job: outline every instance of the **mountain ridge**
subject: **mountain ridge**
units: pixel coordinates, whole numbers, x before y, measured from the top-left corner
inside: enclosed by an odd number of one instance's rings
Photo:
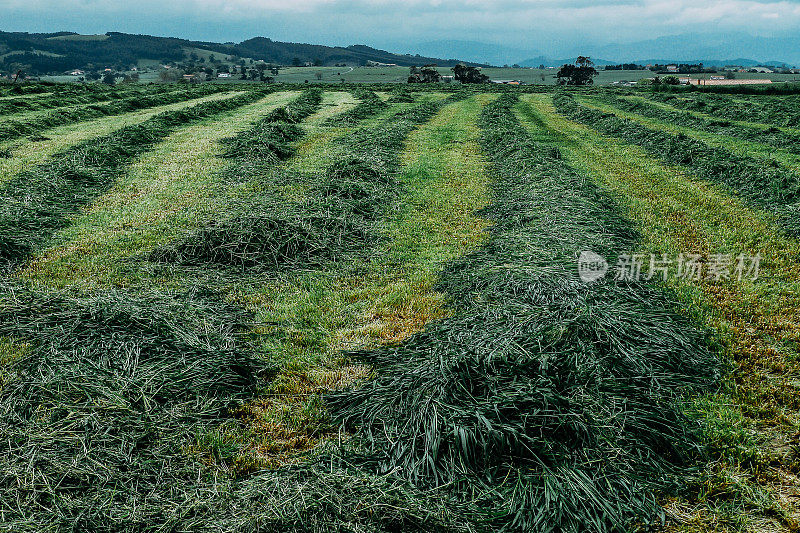
[[[364,45],[354,45],[343,47],[275,41],[265,37],[255,37],[238,43],[222,43],[116,32],[93,36],[86,36],[71,32],[36,33],[0,31],[0,69],[12,70],[16,65],[35,73],[60,72],[73,69],[106,68],[134,65],[141,60],[152,60],[164,62],[180,62],[187,58],[186,49],[198,49],[237,58],[245,58],[286,65],[312,63],[324,65],[342,64],[355,65],[364,65],[371,61],[381,63],[391,63],[403,66],[417,66],[432,63],[447,67],[456,65],[459,60],[393,53]],[[482,66],[477,62],[463,61],[470,65]]]

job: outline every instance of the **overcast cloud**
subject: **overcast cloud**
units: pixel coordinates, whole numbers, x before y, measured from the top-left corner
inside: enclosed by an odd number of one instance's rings
[[[158,0],[123,2],[116,0],[0,0],[0,29],[7,31],[76,31],[82,33],[125,32],[175,36],[201,40],[238,41],[258,35],[280,40],[344,45],[360,43],[402,51],[413,50],[415,42],[452,39],[481,41],[557,54],[578,42],[596,44],[627,42],[690,32],[744,32],[760,36],[782,36],[796,34],[800,28],[800,1],[736,0],[717,1],[661,0],[620,1],[554,0],[413,0],[402,2],[382,0]]]

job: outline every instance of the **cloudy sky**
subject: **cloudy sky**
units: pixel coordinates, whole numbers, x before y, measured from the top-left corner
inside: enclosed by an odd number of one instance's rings
[[[800,0],[613,0],[408,0],[404,1],[372,0],[141,0],[130,2],[115,0],[0,0],[0,29],[7,31],[33,31],[48,32],[64,30],[86,33],[113,31],[175,36],[201,40],[238,41],[258,35],[280,40],[342,45],[365,44],[403,52],[414,51],[415,43],[434,40],[474,40],[555,55],[571,51],[576,43],[596,45],[631,42],[675,34],[711,32],[718,34],[745,32],[757,36],[780,37],[800,34]]]

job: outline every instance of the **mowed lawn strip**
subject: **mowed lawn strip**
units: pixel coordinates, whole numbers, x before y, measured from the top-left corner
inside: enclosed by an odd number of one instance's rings
[[[69,147],[87,140],[107,135],[121,128],[140,123],[160,113],[185,108],[200,103],[231,98],[237,94],[236,92],[226,92],[170,104],[136,111],[117,116],[110,116],[86,122],[57,127],[47,131],[48,140],[36,141],[13,141],[0,145],[0,150],[5,149],[9,150],[11,157],[0,158],[0,185],[17,174],[31,169],[45,162],[47,158]]]
[[[749,528],[756,521],[769,521],[776,508],[784,525],[796,515],[800,488],[793,465],[797,459],[791,449],[797,442],[800,372],[797,345],[800,339],[800,243],[780,232],[772,215],[750,208],[724,188],[693,177],[689,171],[667,165],[637,147],[599,133],[556,114],[549,95],[526,95],[518,109],[520,117],[532,128],[548,127],[560,151],[572,164],[584,170],[618,197],[643,236],[637,252],[663,254],[676,258],[679,253],[762,255],[759,280],[730,280],[722,283],[671,279],[670,283],[686,303],[685,311],[719,332],[725,343],[727,354],[737,364],[728,393],[698,401],[691,409],[703,415],[710,446],[717,462],[709,474],[708,485],[699,488],[698,502],[707,504],[688,509],[676,504],[675,515],[683,518],[685,531],[725,530],[727,522]],[[755,514],[751,521],[746,513]]]
[[[242,409],[241,414],[248,428],[244,434],[237,428],[225,433],[223,438],[240,446],[243,455],[236,460],[238,466],[275,465],[290,461],[335,435],[324,423],[325,413],[320,408],[320,395],[366,377],[368,368],[345,364],[339,355],[342,350],[362,349],[401,341],[448,312],[442,295],[434,289],[438,274],[448,261],[472,251],[483,242],[488,221],[474,213],[490,202],[489,178],[478,143],[477,120],[483,105],[495,98],[491,95],[475,97],[445,106],[430,121],[412,131],[400,156],[402,195],[397,206],[389,212],[386,222],[384,246],[354,274],[348,269],[319,270],[282,276],[270,281],[244,281],[236,297],[257,313],[257,323],[263,324],[255,333],[262,337],[263,351],[279,358],[280,373],[265,396]]]
[[[224,192],[228,185],[218,178],[218,173],[232,161],[220,158],[219,141],[235,135],[274,109],[288,103],[298,92],[280,92],[272,94],[257,102],[202,121],[177,131],[131,163],[127,170],[110,191],[97,199],[73,220],[72,224],[57,234],[53,246],[31,261],[22,274],[25,278],[54,287],[89,282],[100,286],[128,284],[132,282],[119,272],[126,259],[170,241],[182,232],[195,227],[214,213],[226,210]]]

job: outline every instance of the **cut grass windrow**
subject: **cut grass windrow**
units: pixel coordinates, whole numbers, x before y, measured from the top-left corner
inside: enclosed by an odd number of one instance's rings
[[[279,107],[272,111],[247,131],[240,134],[233,138],[224,141],[226,158],[245,159],[249,167],[266,164],[268,165],[278,161],[287,159],[294,155],[293,143],[301,138],[304,133],[303,129],[296,125],[319,109],[322,99],[322,91],[318,89],[312,89],[305,92],[300,96],[285,106]],[[234,171],[242,171],[239,166]]]
[[[174,87],[158,86],[154,88],[150,87],[134,87],[112,91],[77,90],[66,94],[62,92],[37,98],[23,97],[15,99],[0,100],[0,116],[33,111],[62,108],[128,98],[135,95],[142,96],[150,95],[174,90]]]
[[[22,137],[39,134],[53,127],[85,121],[106,116],[112,116],[200,97],[218,92],[231,90],[220,85],[205,85],[198,88],[181,89],[163,93],[132,97],[109,103],[55,110],[44,114],[29,118],[14,120],[9,120],[0,125],[0,142],[4,142]]]
[[[380,238],[380,214],[397,198],[399,191],[395,175],[399,170],[398,154],[406,137],[414,127],[430,119],[450,99],[421,105],[397,114],[377,126],[358,130],[345,137],[340,143],[341,149],[330,166],[319,175],[307,180],[306,175],[294,178],[306,182],[306,192],[300,200],[289,201],[279,195],[261,194],[240,200],[238,205],[232,206],[228,217],[210,223],[173,244],[155,251],[151,259],[190,266],[216,265],[276,272],[288,268],[318,268],[326,264],[350,260],[368,253]],[[293,180],[291,176],[284,176],[285,181]]]
[[[325,126],[332,126],[345,127],[354,125],[364,119],[372,116],[389,106],[374,92],[366,89],[359,89],[354,91],[354,96],[359,99],[359,103],[351,109],[330,118],[323,123]]]
[[[586,284],[577,279],[577,255],[588,249],[611,258],[634,245],[636,235],[604,193],[558,158],[557,150],[533,142],[512,114],[516,96],[505,95],[485,108],[481,118],[483,150],[493,161],[495,203],[482,213],[493,221],[490,240],[483,248],[449,265],[440,282],[455,312],[398,345],[351,355],[376,367],[377,377],[360,387],[326,396],[332,418],[357,434],[350,444],[359,451],[353,462],[365,469],[403,479],[420,489],[436,488],[470,509],[473,527],[530,531],[623,531],[638,523],[657,523],[663,514],[658,496],[679,488],[700,456],[697,428],[680,410],[686,395],[715,388],[721,368],[707,334],[673,311],[676,305],[670,297],[646,284],[617,282],[608,279]]]
[[[21,172],[31,169],[46,162],[50,157],[84,141],[105,136],[121,128],[140,123],[160,113],[192,106],[203,102],[230,98],[235,93],[213,93],[213,94],[196,99],[186,100],[161,106],[152,107],[116,116],[103,117],[85,122],[70,124],[54,128],[46,132],[49,138],[37,140],[21,139],[0,145],[0,187]],[[1,158],[3,149],[7,152],[9,157]]]
[[[559,112],[568,118],[590,126],[604,134],[620,138],[645,149],[669,163],[683,166],[699,177],[726,185],[757,206],[776,214],[782,227],[792,234],[800,234],[800,176],[774,161],[757,159],[733,153],[725,149],[710,146],[703,142],[681,134],[673,135],[667,132],[654,130],[630,120],[620,118],[613,114],[591,109],[578,103],[573,97],[560,92],[553,97],[554,105]]]
[[[210,437],[232,405],[254,393],[259,367],[239,333],[250,321],[249,314],[219,301],[219,296],[199,291],[176,294],[147,293],[135,296],[116,291],[86,294],[75,292],[38,292],[4,284],[0,286],[0,337],[12,338],[25,346],[10,364],[3,366],[0,398],[0,530],[19,532],[62,531],[161,531],[180,521],[184,531],[203,529],[194,515],[227,488],[201,477],[202,465],[183,448]]]
[[[609,93],[603,96],[601,100],[621,110],[664,121],[672,125],[683,126],[715,134],[738,138],[751,142],[765,144],[795,154],[800,154],[800,135],[790,133],[775,127],[761,128],[733,123],[727,120],[709,119],[694,115],[686,111],[665,108],[644,99],[630,99]]]
[[[54,232],[68,224],[68,217],[109,188],[128,162],[151,147],[171,132],[189,123],[246,105],[264,97],[264,91],[250,91],[222,100],[209,101],[188,108],[162,113],[142,123],[124,128],[104,137],[82,143],[63,152],[44,165],[18,175],[0,190],[0,259],[12,265],[26,259],[32,251],[46,242]]]
[[[720,94],[695,93],[679,94],[675,95],[666,93],[655,92],[646,95],[652,99],[684,110],[700,112],[734,121],[745,119],[749,121],[791,127],[800,127],[800,99],[796,96],[736,96]]]

